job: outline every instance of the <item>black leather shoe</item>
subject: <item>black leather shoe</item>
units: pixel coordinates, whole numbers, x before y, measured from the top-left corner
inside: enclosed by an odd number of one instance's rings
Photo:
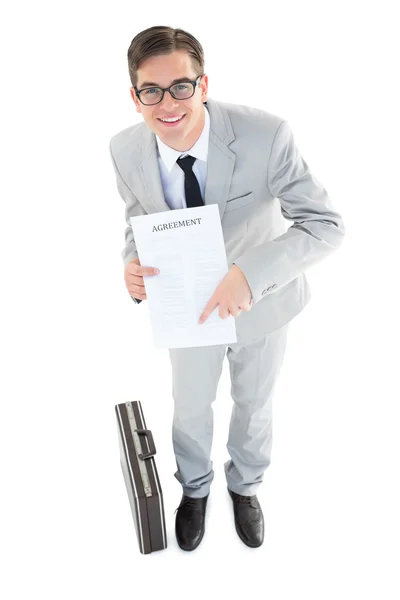
[[[235,525],[236,530],[241,540],[248,546],[253,548],[261,546],[264,540],[264,522],[262,510],[256,495],[250,496],[239,495],[228,488],[228,491],[233,501]]]
[[[181,549],[188,551],[194,550],[201,543],[205,529],[205,520],[206,506],[209,494],[202,498],[194,498],[183,495],[180,505],[176,510],[175,530],[177,542]]]

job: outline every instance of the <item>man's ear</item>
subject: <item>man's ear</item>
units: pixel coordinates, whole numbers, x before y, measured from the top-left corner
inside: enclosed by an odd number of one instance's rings
[[[137,97],[133,88],[132,86],[130,89],[130,93],[133,100],[135,104],[136,110],[136,112],[141,113],[141,109],[140,102]]]
[[[202,91],[202,102],[205,103],[207,102],[208,86],[208,77],[205,73],[200,84]]]

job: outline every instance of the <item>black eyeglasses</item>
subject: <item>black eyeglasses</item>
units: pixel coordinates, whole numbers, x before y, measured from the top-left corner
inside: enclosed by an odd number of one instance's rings
[[[135,86],[134,88],[135,92],[142,104],[147,105],[153,105],[162,101],[166,91],[169,91],[172,97],[178,100],[183,100],[188,99],[194,95],[197,84],[203,75],[204,74],[198,76],[195,81],[190,81],[177,83],[167,88],[156,87],[146,88],[139,91]]]

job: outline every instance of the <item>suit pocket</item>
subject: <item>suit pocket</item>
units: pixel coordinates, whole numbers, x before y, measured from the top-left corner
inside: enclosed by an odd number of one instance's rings
[[[244,207],[250,204],[254,201],[256,197],[252,191],[247,194],[227,201],[224,213]]]

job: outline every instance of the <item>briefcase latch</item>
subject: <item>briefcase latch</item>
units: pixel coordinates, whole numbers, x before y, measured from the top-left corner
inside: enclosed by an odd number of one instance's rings
[[[155,455],[156,454],[156,450],[152,433],[150,430],[146,429],[137,429],[135,430],[138,435],[145,435],[147,438],[148,445],[149,447],[149,451],[144,453],[138,454],[139,458],[144,460],[149,458]]]

